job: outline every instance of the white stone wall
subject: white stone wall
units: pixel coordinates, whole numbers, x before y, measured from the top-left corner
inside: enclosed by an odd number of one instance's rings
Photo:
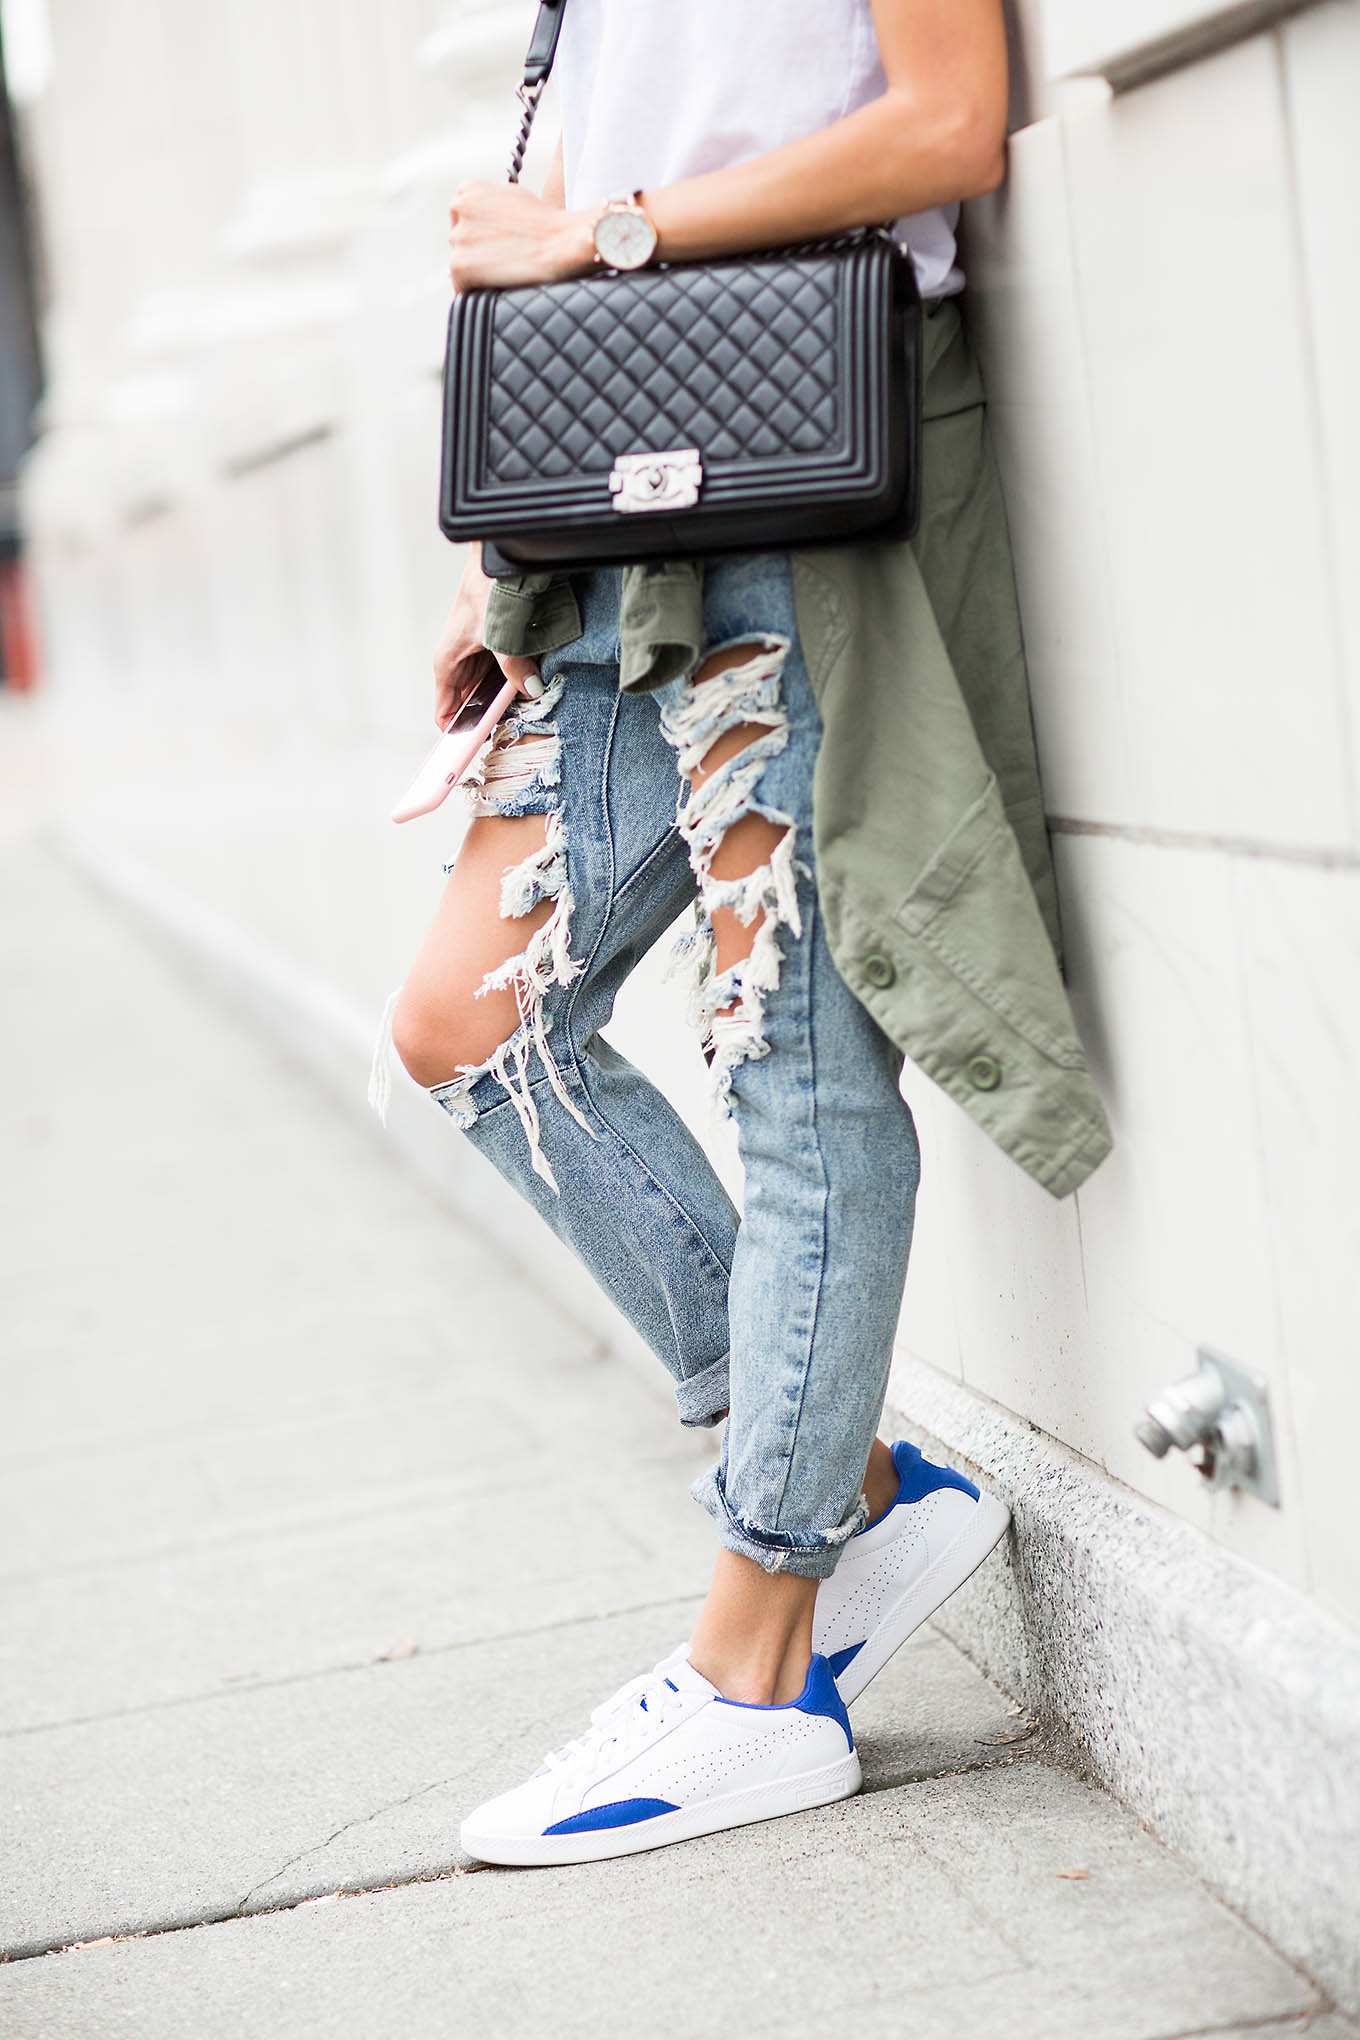
[[[1354,1624],[1360,1615],[1347,1474],[1360,1417],[1356,1345],[1360,1123],[1352,1044],[1360,987],[1356,703],[1360,669],[1360,300],[1353,261],[1360,182],[1360,0],[1226,10],[1184,0],[1025,0],[1019,26],[1010,183],[970,218],[969,262],[1014,535],[1078,1012],[1118,1135],[1117,1153],[1075,1200],[1053,1204],[921,1079],[907,1078],[925,1146],[925,1175],[902,1350],[994,1400]],[[384,816],[429,738],[429,654],[458,566],[433,524],[446,200],[464,174],[500,175],[514,123],[509,94],[532,0],[240,0],[51,0],[53,69],[31,113],[54,287],[48,432],[27,480],[57,706],[73,731],[57,794],[84,830],[317,987],[319,1005],[368,1025],[419,939],[453,840],[445,818],[393,829]],[[1269,1376],[1282,1454],[1283,1508],[1210,1495],[1184,1461],[1157,1465],[1130,1433],[1146,1398],[1191,1367],[1205,1341]],[[618,1036],[703,1121],[698,1061],[649,966],[629,993]]]
[[[1044,84],[1046,112],[1014,136],[1008,188],[974,212],[969,263],[1017,555],[1042,763],[1082,1029],[1117,1131],[1117,1152],[1076,1199],[1056,1207],[989,1150],[953,1108],[912,1084],[927,1146],[926,1196],[903,1337],[916,1353],[1050,1432],[1353,1622],[1360,1617],[1360,1566],[1346,1500],[1360,1415],[1357,1343],[1360,1100],[1351,1016],[1360,987],[1360,845],[1355,804],[1360,693],[1360,403],[1360,296],[1351,259],[1360,215],[1360,150],[1352,111],[1360,63],[1360,6],[1333,0],[1122,96],[1095,79]],[[1130,1418],[1159,1385],[1183,1373],[1203,1341],[1269,1377],[1283,1462],[1283,1508],[1201,1491],[1183,1460],[1156,1465],[1130,1435]],[[1217,9],[1051,0],[1042,27],[1061,63],[1137,63],[1139,24],[1151,39]]]

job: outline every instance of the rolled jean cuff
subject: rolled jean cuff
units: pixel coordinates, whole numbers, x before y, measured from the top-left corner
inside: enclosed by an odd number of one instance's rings
[[[725,1416],[729,1407],[729,1356],[725,1354],[697,1373],[681,1380],[676,1386],[676,1398],[681,1424],[687,1427],[713,1427]]]
[[[771,1573],[783,1572],[816,1579],[827,1578],[833,1573],[845,1543],[868,1521],[868,1506],[862,1492],[846,1521],[828,1533],[801,1538],[782,1532],[766,1532],[744,1522],[731,1510],[724,1492],[719,1469],[715,1466],[707,1470],[694,1484],[690,1493],[716,1520],[723,1547],[749,1559]]]

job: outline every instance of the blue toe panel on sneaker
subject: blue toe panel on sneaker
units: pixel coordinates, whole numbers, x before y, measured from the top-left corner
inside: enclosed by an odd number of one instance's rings
[[[675,1804],[660,1799],[634,1798],[605,1804],[582,1812],[558,1822],[544,1830],[545,1835],[554,1836],[621,1827],[661,1816],[679,1810]]]
[[[976,1500],[980,1499],[978,1488],[952,1468],[939,1466],[927,1460],[916,1447],[903,1439],[892,1446],[892,1458],[900,1476],[901,1486],[895,1503],[916,1503],[928,1494],[943,1488],[953,1488],[964,1492]]]

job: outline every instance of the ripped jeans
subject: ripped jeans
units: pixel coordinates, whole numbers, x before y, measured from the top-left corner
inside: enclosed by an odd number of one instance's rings
[[[915,1129],[897,1085],[901,1057],[838,974],[825,942],[812,865],[812,786],[822,724],[798,643],[788,558],[777,554],[712,561],[705,571],[705,652],[749,644],[753,658],[707,680],[682,679],[649,696],[618,690],[618,570],[594,572],[580,583],[583,636],[542,663],[547,691],[504,726],[471,799],[481,812],[550,816],[544,850],[505,874],[501,911],[514,916],[552,898],[552,915],[493,982],[517,989],[522,1026],[489,1062],[430,1093],[581,1259],[673,1376],[681,1422],[712,1426],[728,1413],[718,1464],[695,1485],[726,1546],[769,1569],[825,1578],[866,1513],[861,1484],[880,1413],[905,1276],[919,1166]],[[600,1037],[623,979],[688,904],[694,920],[679,949],[719,1096],[735,1116],[747,1187],[740,1220],[699,1144],[658,1090]],[[746,879],[715,879],[709,867],[725,830],[750,811],[784,827],[772,858]],[[727,906],[757,932],[750,956],[719,975],[709,912]],[[720,734],[741,724],[758,733],[695,792],[686,778]]]

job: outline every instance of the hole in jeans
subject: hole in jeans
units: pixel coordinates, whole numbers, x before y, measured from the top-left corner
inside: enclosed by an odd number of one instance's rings
[[[767,1000],[778,985],[782,962],[781,929],[801,936],[802,920],[797,896],[796,827],[793,818],[761,801],[759,787],[766,765],[788,745],[788,720],[782,697],[782,677],[789,640],[770,636],[719,648],[707,657],[662,715],[663,731],[677,753],[678,769],[688,785],[677,818],[700,887],[695,927],[678,945],[675,962],[690,967],[693,1013],[712,1067],[719,1100],[728,1101],[735,1069],[770,1052],[763,1024]]]
[[[453,1075],[427,1087],[438,1104],[465,1130],[478,1118],[469,1094],[483,1077],[493,1077],[507,1094],[525,1131],[534,1170],[555,1192],[558,1186],[542,1149],[540,1115],[530,1084],[534,1057],[565,1110],[588,1132],[589,1128],[570,1099],[548,1041],[552,1023],[544,1008],[549,989],[571,985],[583,967],[570,955],[570,931],[574,902],[568,879],[566,826],[560,808],[561,740],[551,719],[563,692],[561,680],[536,701],[522,699],[499,726],[464,783],[464,797],[472,818],[465,851],[479,868],[472,873],[475,886],[499,884],[498,917],[515,928],[512,952],[486,967],[471,996],[491,1002],[493,1024],[467,1030],[462,1049],[487,1047],[486,1054],[456,1063]],[[439,986],[422,998],[419,987],[409,982],[397,1005],[396,1027],[421,1079],[440,1056],[440,1033],[456,1032],[440,1009]],[[494,853],[500,829],[482,845],[476,835],[485,823],[542,817],[542,827],[519,832],[529,838],[523,854],[507,866]],[[415,1010],[404,1023],[402,1010],[409,995]]]

